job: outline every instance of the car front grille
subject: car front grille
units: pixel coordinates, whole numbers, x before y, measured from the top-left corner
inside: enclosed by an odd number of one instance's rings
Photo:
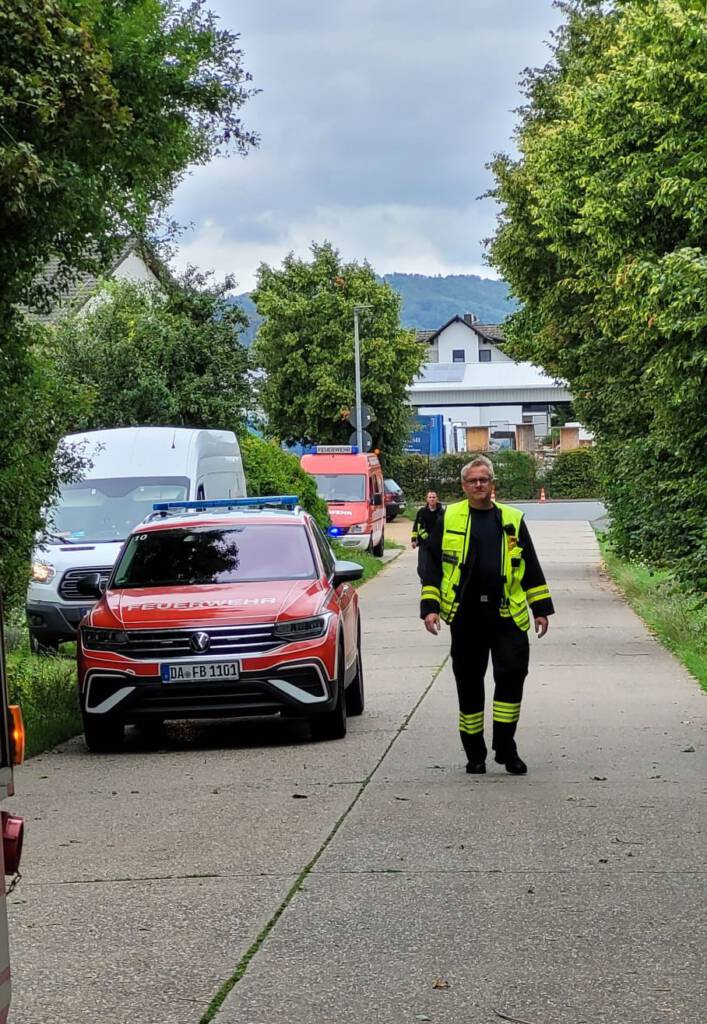
[[[146,660],[158,660],[166,658],[188,658],[194,660],[202,657],[206,658],[223,655],[244,656],[268,652],[282,645],[283,641],[275,635],[273,623],[252,625],[234,626],[201,630],[192,629],[166,630],[143,630],[127,631],[127,644],[101,646],[101,650],[109,649],[135,659]],[[196,633],[206,633],[209,638],[208,648],[202,651],[195,650],[190,641]]]
[[[67,570],[62,578],[58,588],[58,593],[63,599],[71,601],[79,601],[90,604],[91,598],[78,592],[77,587],[78,581],[94,574],[98,573],[102,584],[107,584],[113,570],[113,566],[98,566],[96,567],[85,567]]]

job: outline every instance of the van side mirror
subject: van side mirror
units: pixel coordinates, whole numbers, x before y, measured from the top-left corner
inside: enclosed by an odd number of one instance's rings
[[[344,582],[352,582],[361,578],[363,574],[363,568],[359,563],[343,560],[336,560],[334,566],[334,574],[332,584],[335,589]]]
[[[102,581],[99,573],[95,572],[79,578],[76,582],[76,588],[77,592],[83,595],[97,598],[101,597],[106,588]]]
[[[379,493],[374,493],[372,502],[374,506],[381,506],[383,503],[383,498],[382,494],[378,492]]]

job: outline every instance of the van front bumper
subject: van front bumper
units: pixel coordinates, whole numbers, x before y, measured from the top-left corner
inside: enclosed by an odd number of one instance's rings
[[[342,547],[365,551],[369,549],[371,538],[371,533],[364,534],[347,534],[342,536],[338,536],[334,538]]]
[[[57,641],[76,639],[76,635],[79,624],[85,615],[91,611],[93,604],[61,604],[29,600],[26,603],[26,616],[29,627],[39,639],[43,637]]]

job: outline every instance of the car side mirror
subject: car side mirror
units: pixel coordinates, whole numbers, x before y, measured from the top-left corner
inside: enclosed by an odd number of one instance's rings
[[[101,597],[106,588],[102,581],[99,573],[95,572],[79,578],[76,582],[76,588],[77,592],[83,595],[97,598]]]
[[[359,563],[343,560],[336,560],[334,566],[333,588],[336,588],[343,583],[352,582],[361,578],[363,574],[363,568]]]
[[[381,493],[374,493],[373,498],[373,506],[381,506],[383,503],[383,497]]]

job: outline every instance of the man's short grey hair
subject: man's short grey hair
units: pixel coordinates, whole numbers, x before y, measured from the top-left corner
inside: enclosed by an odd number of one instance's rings
[[[461,478],[463,482],[466,474],[471,468],[478,467],[482,467],[486,469],[491,479],[495,479],[495,476],[493,464],[486,456],[478,455],[462,467],[461,474]]]

